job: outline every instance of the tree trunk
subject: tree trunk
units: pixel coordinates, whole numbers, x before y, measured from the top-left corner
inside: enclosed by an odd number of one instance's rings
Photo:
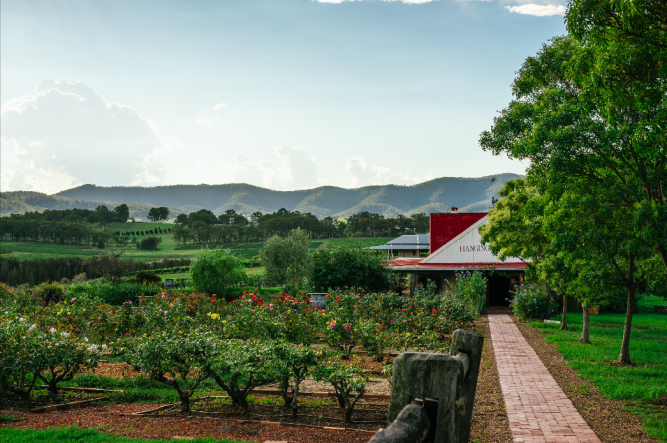
[[[294,388],[292,392],[291,413],[291,418],[295,420],[297,418],[298,408],[298,393],[300,381],[299,377],[295,377],[295,383]]]
[[[546,313],[547,318],[551,318],[552,311],[551,306],[551,291],[549,283],[545,283],[545,290],[547,298],[547,315]]]
[[[352,423],[351,419],[353,411],[354,405],[351,405],[346,408],[346,410],[344,416],[345,423],[349,424]]]
[[[581,337],[579,341],[579,342],[587,344],[591,344],[589,336],[589,313],[588,308],[582,305],[583,307],[583,324]]]
[[[565,292],[563,295],[563,299],[562,318],[561,323],[560,330],[567,330],[567,295]]]
[[[628,284],[627,289],[628,294],[624,330],[620,353],[617,362],[625,365],[632,365],[629,348],[634,302],[634,281],[630,284]],[[633,268],[630,274],[630,279],[633,280]]]
[[[189,414],[190,412],[190,396],[184,393],[179,393],[179,398],[182,404],[181,407],[181,413],[184,414]]]

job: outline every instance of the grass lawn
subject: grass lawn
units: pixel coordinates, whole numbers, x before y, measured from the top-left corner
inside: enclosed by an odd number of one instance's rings
[[[86,429],[80,429],[76,427],[41,430],[24,430],[5,428],[0,430],[0,442],[24,443],[51,442],[75,442],[98,443],[162,443],[173,442],[173,440],[161,439],[143,439],[126,437],[103,433],[94,430]],[[202,443],[241,443],[241,442],[224,439],[225,440],[217,440],[213,438],[208,438],[200,439],[198,438],[190,441]]]
[[[594,383],[599,391],[606,397],[624,401],[628,411],[644,417],[644,428],[649,435],[667,443],[667,314],[636,314],[633,318],[633,328],[631,336],[630,350],[633,366],[618,366],[614,364],[618,357],[623,334],[624,314],[603,314],[590,317],[590,337],[592,345],[578,343],[583,321],[583,314],[573,314],[567,316],[569,331],[560,331],[556,324],[531,323],[530,326],[538,328],[546,335],[546,341],[554,344],[572,368],[576,370],[580,376]]]

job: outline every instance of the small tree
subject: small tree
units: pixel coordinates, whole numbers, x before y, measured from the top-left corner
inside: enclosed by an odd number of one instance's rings
[[[67,332],[52,330],[52,332],[44,335],[42,345],[45,349],[45,355],[43,361],[43,370],[39,373],[38,377],[48,385],[48,390],[53,394],[57,394],[57,384],[62,381],[69,381],[83,369],[96,367],[98,362],[99,356],[96,346],[74,336]]]
[[[142,239],[138,246],[139,246],[139,249],[144,250],[157,250],[157,248],[158,244],[162,242],[162,238],[151,236],[144,239]]]
[[[292,419],[296,419],[298,411],[298,397],[300,384],[311,372],[318,363],[323,354],[303,345],[297,346],[290,343],[282,342],[276,347],[276,351],[278,358],[283,365],[282,377],[280,387],[283,392],[283,397],[287,406],[288,400],[290,405]],[[289,399],[286,394],[287,387],[291,389],[292,396]]]
[[[114,285],[120,282],[121,278],[127,275],[127,274],[135,269],[135,262],[130,258],[124,258],[123,252],[117,251],[114,251],[92,257],[87,260],[87,265],[95,271],[101,274],[108,281]]]
[[[234,283],[241,281],[246,277],[245,269],[241,261],[228,250],[218,249],[204,249],[190,267],[194,286],[199,291],[224,296],[226,289]]]
[[[328,246],[317,250],[313,253],[310,279],[317,291],[327,291],[331,289],[354,288],[362,288],[367,291],[378,291],[388,289],[391,283],[391,271],[385,268],[381,258],[370,251],[362,249],[360,245],[331,241]]]
[[[270,238],[265,244],[260,251],[260,258],[266,270],[265,275],[266,281],[278,284],[288,284],[290,295],[294,295],[295,288],[301,286],[308,274],[309,266],[309,259],[308,250],[309,240],[307,232],[299,228],[290,231],[286,238],[282,238],[276,235]]]
[[[361,398],[365,391],[365,385],[367,378],[361,375],[361,369],[354,366],[347,366],[339,361],[332,360],[320,365],[315,369],[313,376],[315,380],[328,382],[332,384],[336,393],[336,397],[340,407],[346,409],[344,417],[346,423],[351,423],[352,412],[357,401]]]
[[[201,364],[211,353],[213,338],[205,333],[195,332],[188,335],[179,334],[175,331],[166,331],[159,333],[152,337],[144,338],[131,345],[128,354],[128,358],[131,364],[138,367],[152,379],[165,384],[175,389],[181,402],[181,413],[185,414],[190,412],[190,399],[201,382],[210,376],[206,368]]]

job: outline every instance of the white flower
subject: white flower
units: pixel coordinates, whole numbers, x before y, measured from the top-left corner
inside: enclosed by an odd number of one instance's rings
[[[106,349],[107,347],[106,343],[105,345],[104,343],[101,347],[102,349]]]
[[[32,324],[34,325],[31,325],[29,329],[32,330],[36,329],[37,328],[36,324]]]
[[[55,333],[56,331],[56,329],[52,327],[50,330],[51,333]]]
[[[84,337],[84,341],[87,342],[89,341],[87,337]]]
[[[66,332],[62,332],[61,335],[65,337],[68,337],[69,335],[70,334]]]

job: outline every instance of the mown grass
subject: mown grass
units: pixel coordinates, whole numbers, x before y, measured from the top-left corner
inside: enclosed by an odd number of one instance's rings
[[[25,443],[52,442],[76,442],[99,443],[165,443],[174,441],[170,439],[153,439],[133,438],[104,433],[90,429],[83,429],[76,427],[41,430],[23,430],[7,428],[0,429],[0,442]],[[219,440],[212,438],[198,438],[190,441],[202,443],[243,443],[238,441],[225,439]]]
[[[553,343],[569,364],[582,377],[594,383],[601,394],[609,398],[624,401],[628,411],[643,417],[646,433],[667,443],[667,351],[667,316],[659,314],[638,314],[634,316],[630,347],[632,366],[619,366],[615,364],[619,354],[625,318],[624,314],[603,314],[590,317],[590,338],[593,345],[585,345],[578,342],[583,322],[583,314],[568,314],[567,318],[569,331],[560,331],[557,324],[533,323],[529,325],[538,328],[544,333],[546,342]]]

